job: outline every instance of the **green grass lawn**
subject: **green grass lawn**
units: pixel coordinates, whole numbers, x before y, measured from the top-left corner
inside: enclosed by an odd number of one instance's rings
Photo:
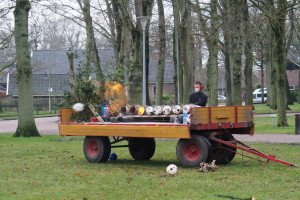
[[[56,110],[56,112],[53,110],[51,114],[49,114],[49,111],[38,111],[38,114],[35,110],[34,115],[35,117],[39,117],[54,116],[59,115],[59,110]],[[18,118],[18,116],[17,112],[0,112],[0,119],[14,119]]]
[[[254,104],[255,110],[255,114],[268,114],[275,113],[278,111],[270,109],[266,104]],[[285,112],[291,113],[300,112],[300,104],[296,103],[293,104],[295,105],[289,105],[289,108],[292,110],[288,110]]]
[[[112,149],[118,156],[117,160],[99,164],[88,163],[84,157],[82,147],[83,137],[75,137],[45,136],[38,138],[13,138],[11,134],[0,134],[0,169],[1,173],[0,184],[0,199],[7,199],[211,199],[221,200],[225,199],[214,196],[216,194],[233,196],[243,198],[249,198],[253,196],[257,199],[298,199],[300,195],[299,186],[299,169],[275,163],[265,165],[249,159],[242,160],[238,155],[231,163],[221,166],[218,172],[201,173],[196,169],[187,169],[180,166],[175,154],[176,141],[157,141],[157,148],[154,156],[150,161],[140,162],[132,160],[127,148]],[[299,155],[300,146],[261,144],[250,144],[254,147],[267,153],[275,154],[279,158],[300,165]],[[178,165],[178,173],[174,176],[168,176],[165,171],[166,167],[172,163]]]
[[[295,116],[287,116],[288,127],[276,127],[277,119],[276,117],[275,120],[275,125],[273,129],[272,124],[272,118],[270,117],[254,117],[255,129],[254,133],[263,133],[282,134],[294,134],[295,132]]]

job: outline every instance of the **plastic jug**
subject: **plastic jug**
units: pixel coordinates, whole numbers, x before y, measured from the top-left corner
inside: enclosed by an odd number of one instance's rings
[[[104,121],[108,122],[109,120],[109,104],[105,102],[103,102],[103,104],[101,108],[101,114],[100,115]]]
[[[188,116],[188,109],[185,105],[183,108],[183,124],[187,124],[188,122],[188,118],[187,120]]]

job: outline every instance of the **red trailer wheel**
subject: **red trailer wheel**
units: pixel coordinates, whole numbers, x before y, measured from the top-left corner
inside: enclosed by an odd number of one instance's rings
[[[87,136],[84,141],[83,150],[84,150],[84,154],[87,160],[92,163],[106,162],[108,159],[111,151],[111,147],[109,138],[107,137],[95,137]]]
[[[99,146],[96,140],[94,139],[90,139],[87,144],[87,148],[88,154],[92,157],[96,157],[99,151]]]
[[[188,143],[184,146],[183,153],[184,157],[189,161],[195,161],[199,158],[201,154],[201,150],[198,145],[194,142],[190,142]]]
[[[179,140],[176,149],[177,158],[184,167],[194,168],[192,167],[199,167],[201,162],[205,162],[208,156],[209,146],[209,145],[207,141],[203,136],[197,135],[192,135],[192,140],[182,139]]]

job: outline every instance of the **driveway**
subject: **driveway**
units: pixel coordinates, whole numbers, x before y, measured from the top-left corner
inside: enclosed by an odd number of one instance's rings
[[[259,134],[254,134],[253,136],[245,135],[234,135],[235,138],[243,142],[255,142],[274,143],[291,144],[295,144],[300,145],[300,134],[298,135],[284,134],[261,134],[257,133]],[[56,117],[51,117],[35,118],[35,121],[40,134],[53,134],[58,135],[59,133],[58,127],[59,117],[55,116]],[[14,133],[17,127],[17,120],[0,120],[0,133]]]

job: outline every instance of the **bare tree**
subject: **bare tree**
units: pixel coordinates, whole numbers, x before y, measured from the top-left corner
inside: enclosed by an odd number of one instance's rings
[[[99,57],[94,34],[92,16],[91,18],[90,9],[90,1],[88,0],[83,0],[83,5],[81,1],[82,0],[77,0],[78,3],[82,11],[84,17],[86,32],[87,37],[86,38],[86,43],[85,62],[85,67],[87,71],[90,71],[90,66],[92,61],[96,76],[98,81],[102,82],[102,86],[104,81],[103,76],[100,64],[100,59]]]
[[[219,30],[218,32],[219,27],[218,23],[217,4],[218,4],[217,0],[212,0],[209,4],[209,20],[204,18],[204,17],[199,4],[199,1],[197,0],[197,7],[196,5],[198,18],[201,23],[202,33],[203,33],[208,50],[209,54],[207,65],[207,90],[209,99],[208,101],[208,105],[211,106],[217,106],[218,104],[218,48],[218,39],[219,41],[218,34]],[[209,23],[211,24],[206,24]]]
[[[130,60],[128,70],[128,81],[129,81],[128,85],[129,98],[129,102],[133,103],[137,103],[141,104],[142,98],[142,73],[143,75],[142,68],[142,57],[143,59],[142,50],[142,31],[140,23],[134,24],[131,16],[127,6],[120,0],[118,0],[118,7],[121,13],[122,19],[127,29],[131,34],[131,44],[129,60]],[[152,7],[153,1],[135,1],[135,13],[137,17],[142,16],[150,16],[152,11]],[[146,42],[146,63],[149,63],[149,43]],[[148,105],[150,100],[147,100]],[[146,86],[148,82],[146,79]],[[145,91],[148,91],[147,87]],[[147,39],[147,34],[146,37]]]
[[[29,0],[16,0],[16,6],[14,11],[15,21],[15,29],[14,33],[15,37],[16,52],[17,64],[17,71],[18,91],[18,95],[19,99],[18,104],[18,126],[16,131],[14,135],[16,137],[22,136],[26,137],[35,136],[40,136],[35,123],[34,116],[33,100],[32,79],[32,69],[30,61],[30,56],[28,36],[28,14],[31,7]]]
[[[286,109],[286,76],[285,70],[286,66],[286,38],[285,34],[286,24],[286,18],[288,9],[296,5],[294,3],[290,4],[286,0],[282,0],[272,1],[268,0],[266,5],[266,2],[256,1],[250,0],[252,4],[261,10],[268,20],[271,30],[272,41],[274,41],[274,68],[276,71],[276,79],[277,101],[277,112],[278,116],[277,121],[277,126],[287,126]]]

